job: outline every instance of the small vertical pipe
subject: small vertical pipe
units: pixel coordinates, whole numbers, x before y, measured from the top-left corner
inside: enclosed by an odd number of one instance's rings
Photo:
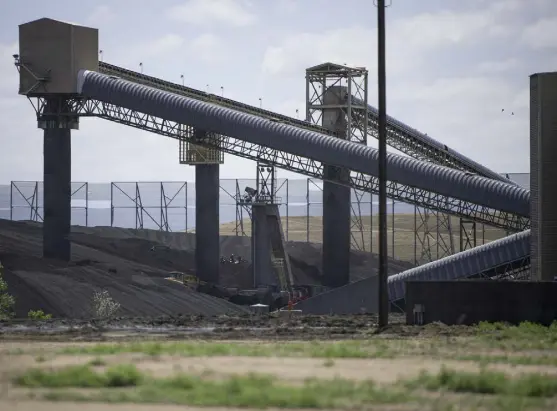
[[[85,197],[85,224],[87,228],[88,226],[88,221],[89,203],[89,189],[88,182],[86,182],[85,185],[86,194]]]
[[[379,235],[380,239],[379,246],[379,285],[378,289],[379,297],[379,311],[378,326],[381,328],[388,325],[388,312],[389,308],[388,289],[388,270],[387,221],[386,215],[387,209],[387,172],[386,167],[387,163],[386,138],[386,73],[385,4],[385,0],[377,0],[378,13],[378,119],[379,155]]]
[[[286,182],[286,241],[289,241],[289,180],[287,177]]]
[[[113,187],[114,183],[112,182],[111,181],[110,188],[110,210],[111,214],[110,219],[110,224],[112,228],[114,225],[114,206],[113,199],[114,201],[113,191]]]
[[[15,182],[11,181],[10,186],[10,220],[13,220],[13,207],[14,209],[13,202],[13,187],[14,183]]]
[[[306,240],[309,244],[310,240],[310,225],[309,221],[310,217],[310,193],[309,186],[310,178],[306,179],[306,231]]]
[[[392,234],[392,249],[391,258],[395,259],[395,202],[396,201],[392,200],[392,226],[391,230]]]

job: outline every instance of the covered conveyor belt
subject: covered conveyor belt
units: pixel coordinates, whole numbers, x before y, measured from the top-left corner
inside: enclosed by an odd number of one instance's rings
[[[478,175],[509,183],[514,185],[515,183],[508,179],[474,161],[416,130],[389,116],[387,122],[387,144],[411,157],[464,171],[468,171]],[[131,70],[103,62],[99,62],[99,69],[100,73],[121,77],[119,78],[199,100],[210,102],[239,111],[256,115],[262,118],[272,119],[302,128],[319,132],[323,134],[331,134],[330,130],[324,127],[257,107],[174,83]],[[370,118],[370,123],[377,128],[378,116],[377,109],[368,105],[368,114]],[[355,104],[364,105],[360,100],[352,96],[352,102]],[[346,86],[338,87],[332,87],[347,91]],[[374,138],[377,133],[367,133]]]
[[[97,114],[112,120],[110,110],[132,110],[169,121],[187,125],[221,135],[225,135],[257,145],[262,148],[266,147],[322,162],[352,169],[364,175],[377,176],[377,150],[312,131],[302,129],[208,103],[94,72],[82,71],[79,79],[80,91],[84,97],[97,101],[109,103],[111,107]],[[520,187],[396,155],[388,155],[389,178],[407,186],[482,205],[497,210],[509,212],[527,221],[529,212],[529,191]],[[407,278],[457,278],[474,275],[485,270],[490,265],[512,261],[528,251],[529,231],[521,233],[426,265],[392,278],[389,282],[393,300],[400,299],[404,291],[402,284]],[[224,140],[219,143],[226,145]]]
[[[498,272],[497,268],[517,261],[517,267],[521,264],[527,264],[530,251],[530,230],[521,232],[457,254],[390,276],[388,280],[389,296],[391,303],[397,304],[405,298],[405,282],[411,280],[454,280],[474,277],[479,275],[492,276]],[[363,310],[369,312],[377,311],[377,275],[344,286],[316,296],[301,302],[295,306],[308,314],[348,314],[359,313]]]
[[[387,139],[389,145],[418,159],[430,161],[453,168],[474,173],[478,175],[505,182],[516,186],[517,184],[503,175],[491,170],[486,167],[450,148],[446,145],[405,124],[390,116],[387,116]],[[370,123],[373,125],[378,123],[378,110],[374,107],[368,104],[367,109]],[[352,96],[352,102],[356,104],[363,104],[362,101]],[[412,153],[408,153],[408,147],[412,147]]]
[[[276,122],[209,103],[192,99],[91,71],[81,71],[79,80],[81,93],[86,97],[112,104],[116,109],[123,108],[134,110],[169,121],[228,136],[263,147],[267,147],[316,161],[348,168],[365,176],[378,176],[378,153],[375,149],[315,132]],[[389,180],[407,187],[426,191],[431,194],[422,195],[426,201],[438,194],[447,198],[445,211],[455,215],[466,216],[461,207],[451,203],[450,198],[465,201],[471,210],[475,204],[485,207],[497,218],[501,212],[516,216],[515,224],[499,225],[516,230],[527,228],[529,211],[529,192],[523,188],[473,175],[461,171],[426,163],[391,153],[388,157]],[[484,210],[467,217],[482,221]],[[485,221],[498,226],[498,221],[490,222],[491,216],[485,216]],[[396,198],[396,193],[390,192],[391,197]]]

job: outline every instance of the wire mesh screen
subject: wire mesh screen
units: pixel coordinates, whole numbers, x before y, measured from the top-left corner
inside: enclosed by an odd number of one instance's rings
[[[179,232],[195,230],[195,220],[196,188],[195,183],[179,182],[115,182],[106,184],[79,182],[73,182],[72,187],[72,225],[130,227]],[[410,205],[388,200],[388,252],[391,257],[420,264],[460,251],[461,236],[475,237],[475,246],[507,236],[507,231],[477,224],[475,234],[463,231],[460,219],[420,209]],[[275,195],[279,208],[284,235],[288,241],[322,243],[323,182],[315,179],[277,179],[275,187]],[[240,201],[248,188],[257,189],[257,179],[221,179],[219,190],[220,201],[219,206],[220,232],[222,236],[251,236],[250,206]],[[10,185],[0,186],[0,219],[43,221],[43,184],[39,181],[14,181]],[[353,249],[378,252],[378,199],[375,195],[351,190],[351,244]],[[508,173],[508,178],[529,189],[529,173]]]

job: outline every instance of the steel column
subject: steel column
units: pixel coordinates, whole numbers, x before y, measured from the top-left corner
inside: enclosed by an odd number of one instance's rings
[[[43,257],[69,261],[71,257],[70,233],[71,229],[71,130],[66,128],[45,128],[44,133],[44,214],[43,237]]]
[[[219,164],[195,164],[196,209],[196,241],[195,258],[197,275],[201,280],[217,284],[219,280],[219,259],[220,255],[219,232],[219,192],[220,188],[219,179]]]

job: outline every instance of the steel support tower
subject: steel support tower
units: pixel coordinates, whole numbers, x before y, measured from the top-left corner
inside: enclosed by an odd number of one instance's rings
[[[251,252],[254,288],[261,285],[269,285],[275,283],[272,251],[270,243],[271,235],[270,227],[267,220],[267,216],[269,207],[277,203],[276,193],[277,187],[276,168],[269,164],[260,161],[257,162],[256,187],[256,192],[251,204]]]
[[[531,200],[530,204],[531,226],[531,278],[535,281],[554,281],[557,275],[557,203],[557,163],[555,156],[557,149],[557,123],[556,119],[557,105],[557,72],[550,73],[538,73],[530,76],[530,186]]]
[[[179,163],[195,166],[195,222],[196,244],[195,251],[196,273],[200,280],[215,284],[219,283],[220,250],[219,236],[220,232],[219,193],[220,189],[219,174],[220,164],[224,163],[224,153],[218,149],[192,144],[186,137],[192,137],[196,141],[208,141],[214,137],[210,134],[204,131],[181,125],[182,136],[179,140]]]
[[[31,101],[36,98],[35,108],[39,128],[43,130],[44,182],[43,257],[69,261],[71,257],[71,244],[70,240],[71,224],[71,129],[79,130],[79,116],[70,103],[78,92],[77,75],[79,69],[98,69],[98,29],[68,24],[45,18],[19,25],[19,54],[14,55],[15,65],[19,72],[19,94],[27,96]]]
[[[271,285],[280,287],[287,290],[292,282],[289,260],[285,246],[285,240],[282,230],[279,209],[281,199],[277,197],[278,188],[276,167],[269,163],[261,160],[257,161],[255,187],[244,187],[243,193],[237,188],[236,202],[237,210],[245,210],[249,215],[251,222],[251,252],[253,283],[254,287]]]
[[[365,68],[355,68],[329,63],[326,63],[306,69],[306,121],[312,124],[321,125],[331,131],[335,137],[367,145],[368,122],[367,109],[367,93],[368,73]],[[351,191],[349,187],[333,183],[337,181],[345,184],[351,178],[349,170],[325,164],[324,172],[325,180],[323,186],[323,285],[330,287],[338,287],[348,283],[350,270],[349,264],[352,232],[352,226],[362,229],[361,214],[357,213],[352,217],[351,207]],[[355,96],[360,102],[356,104],[351,96]],[[356,220],[353,225],[352,218]]]

